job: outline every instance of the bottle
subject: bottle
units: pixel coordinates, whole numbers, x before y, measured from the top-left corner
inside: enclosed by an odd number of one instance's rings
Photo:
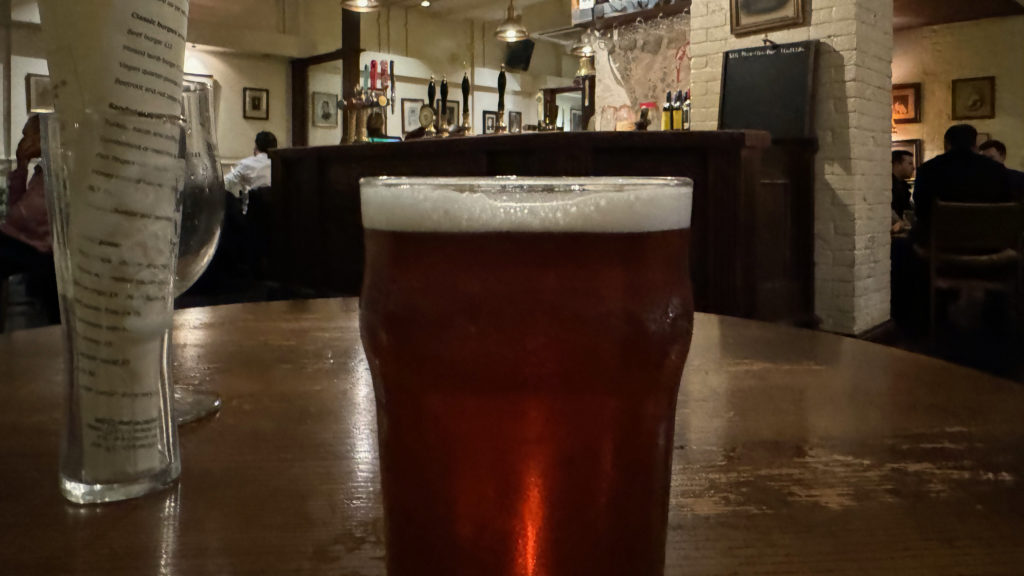
[[[688,132],[691,128],[691,105],[690,90],[687,90],[684,97],[682,113],[682,129]]]
[[[672,128],[672,114],[671,91],[668,91],[666,95],[666,101],[662,108],[661,123],[661,131],[670,131]]]
[[[683,104],[682,91],[677,91],[672,105],[672,129],[678,131],[683,130]]]

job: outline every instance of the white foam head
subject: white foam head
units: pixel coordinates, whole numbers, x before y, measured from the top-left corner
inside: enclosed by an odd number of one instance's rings
[[[485,178],[401,178],[382,177],[360,179],[363,226],[368,229],[411,232],[597,232],[608,233],[647,232],[690,228],[693,181],[683,178],[539,178],[507,177]]]

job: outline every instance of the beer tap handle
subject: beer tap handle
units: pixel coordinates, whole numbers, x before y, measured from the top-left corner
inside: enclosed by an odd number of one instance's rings
[[[439,115],[445,114],[447,109],[448,95],[448,84],[446,79],[446,75],[443,75],[440,87],[440,104]]]
[[[505,109],[505,94],[507,82],[505,69],[505,65],[501,65],[501,69],[498,76],[498,110],[501,111]]]
[[[390,78],[391,98],[390,97],[391,104],[391,113],[394,114],[395,112],[396,89],[395,72],[395,63],[393,59],[389,63],[389,72]]]
[[[376,60],[371,60],[370,65],[370,84],[369,86],[370,90],[377,90],[377,64]]]
[[[369,65],[364,65],[362,73],[362,86],[364,91],[369,89]]]
[[[469,114],[469,105],[470,83],[467,72],[465,73],[461,83],[461,87],[463,102],[463,108],[462,112],[464,116]]]
[[[427,103],[430,108],[434,109],[434,103],[436,94],[436,90],[434,77],[432,74],[427,88]]]

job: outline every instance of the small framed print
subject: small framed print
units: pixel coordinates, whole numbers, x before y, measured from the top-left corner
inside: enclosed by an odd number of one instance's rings
[[[522,133],[522,113],[518,111],[509,111],[509,118],[508,127],[510,133]]]
[[[995,76],[952,80],[952,120],[990,119],[995,117]]]
[[[34,74],[30,73],[26,75],[26,100],[27,110],[29,114],[50,112],[54,111],[52,85],[50,77],[46,75]]]
[[[913,83],[911,84],[894,84],[892,90],[892,117],[895,124],[921,123],[921,83]]]
[[[402,122],[402,134],[404,135],[420,127],[419,118],[419,113],[420,109],[424,104],[424,100],[420,99],[415,99],[403,98],[401,100]]]
[[[243,115],[244,119],[269,120],[269,89],[245,87],[243,90]]]
[[[459,126],[460,116],[459,118],[460,105],[459,101],[451,100],[446,101],[446,119],[449,129]]]
[[[731,34],[737,35],[796,26],[804,23],[804,13],[803,0],[730,0],[731,26]]]
[[[484,110],[482,115],[483,123],[483,134],[493,134],[496,132],[497,120],[497,111],[488,111]]]
[[[892,152],[899,151],[903,151],[910,152],[913,156],[914,164],[915,168],[920,166],[922,157],[922,141],[919,139],[913,139],[911,140],[903,140],[893,141],[891,148]]]
[[[311,114],[313,126],[320,127],[337,127],[338,121],[338,98],[336,94],[319,92],[312,92],[312,107]]]

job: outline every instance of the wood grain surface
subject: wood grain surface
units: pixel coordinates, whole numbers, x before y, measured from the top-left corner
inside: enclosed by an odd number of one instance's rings
[[[667,575],[848,575],[1019,574],[1024,573],[1024,390],[1019,385],[935,360],[834,335],[698,313],[691,353],[680,390],[666,566]],[[183,474],[176,488],[132,501],[86,508],[65,502],[57,489],[57,455],[61,415],[63,364],[59,329],[51,328],[0,335],[0,575],[194,575],[277,574],[384,575],[383,544],[373,390],[359,341],[356,299],[269,303],[186,310],[175,315],[175,379],[180,383],[215,389],[225,398],[219,416],[181,429]]]

